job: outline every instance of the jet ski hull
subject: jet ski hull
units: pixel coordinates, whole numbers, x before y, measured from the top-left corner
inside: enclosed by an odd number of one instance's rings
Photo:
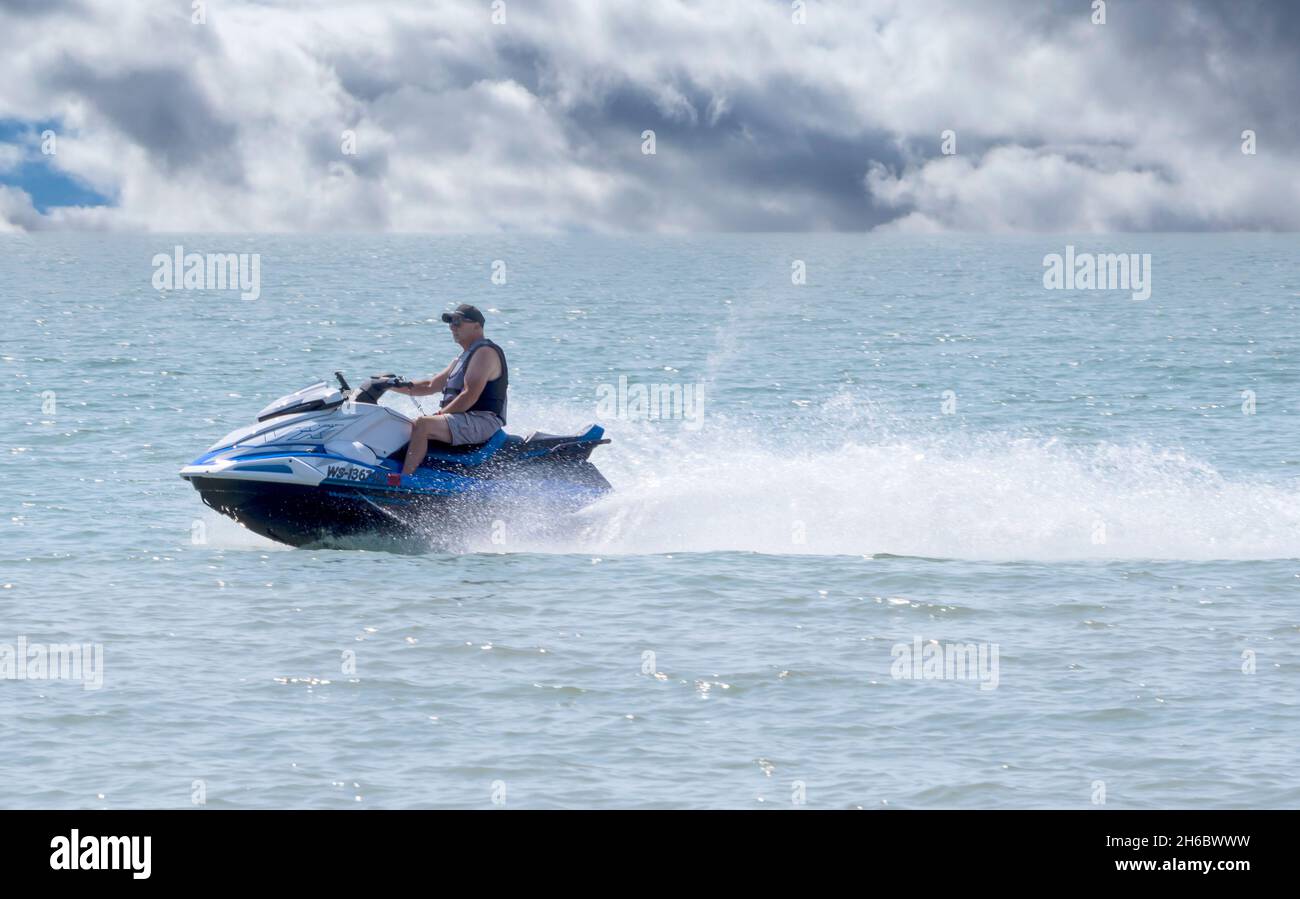
[[[191,481],[205,504],[261,536],[295,547],[347,541],[361,537],[411,537],[420,522],[432,523],[447,501],[438,497],[414,496],[403,498],[385,496],[356,488],[283,484],[194,476]]]
[[[567,480],[554,482],[504,478],[471,482],[454,492],[433,493],[423,490],[383,489],[324,483],[317,486],[215,477],[192,476],[188,478],[205,504],[261,536],[292,546],[346,545],[369,539],[437,541],[463,535],[470,528],[523,508],[558,513],[575,511],[598,499],[611,489],[592,465],[584,462],[566,466]]]

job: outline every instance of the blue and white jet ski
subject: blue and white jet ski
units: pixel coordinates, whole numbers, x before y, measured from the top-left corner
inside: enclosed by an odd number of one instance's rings
[[[197,489],[205,504],[259,534],[291,546],[344,543],[361,536],[434,538],[443,530],[522,509],[545,514],[576,511],[611,491],[610,485],[588,459],[594,447],[610,442],[598,424],[571,436],[534,433],[522,438],[499,430],[483,445],[453,446],[433,441],[422,465],[411,476],[400,475],[413,423],[407,416],[377,402],[388,389],[411,383],[390,375],[370,379],[354,390],[337,371],[338,388],[322,381],[274,401],[258,414],[256,423],[230,433],[179,473]]]

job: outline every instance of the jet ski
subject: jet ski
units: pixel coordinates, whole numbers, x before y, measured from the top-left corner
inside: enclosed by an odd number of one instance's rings
[[[473,522],[495,521],[520,509],[547,516],[580,510],[613,488],[588,459],[594,448],[610,442],[595,423],[577,434],[560,435],[535,432],[523,437],[498,430],[485,444],[457,446],[431,441],[425,460],[411,476],[400,475],[413,425],[412,418],[378,402],[387,390],[411,384],[393,375],[376,376],[351,389],[342,373],[335,372],[339,387],[322,381],[278,399],[261,410],[255,423],[228,434],[178,473],[195,487],[204,503],[256,533],[290,546],[337,545],[362,537],[433,538]]]

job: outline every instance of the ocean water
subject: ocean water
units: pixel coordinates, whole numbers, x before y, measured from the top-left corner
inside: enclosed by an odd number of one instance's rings
[[[0,680],[0,807],[266,807],[1107,808],[1300,806],[1300,273],[1300,237],[1250,235],[1144,235],[1029,237],[790,235],[660,237],[87,235],[0,236],[0,664],[30,644],[89,643],[103,651],[98,683],[35,676]],[[573,429],[598,418],[614,441],[592,455],[616,492],[543,532],[524,526],[468,536],[460,552],[292,550],[254,536],[205,508],[176,471],[271,400],[341,369],[354,378],[382,370],[418,377],[441,368],[457,351],[436,314],[462,300],[479,304],[511,359],[511,431]],[[260,253],[261,294],[153,288],[151,258],[180,244],[188,251]],[[1044,290],[1043,256],[1081,252],[1151,253],[1152,293]],[[689,387],[693,413],[648,420],[598,404],[621,382]],[[973,645],[984,666],[946,672],[923,663],[953,645]]]

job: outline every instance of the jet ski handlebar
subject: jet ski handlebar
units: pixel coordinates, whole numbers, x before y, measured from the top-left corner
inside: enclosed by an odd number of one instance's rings
[[[364,381],[354,393],[353,398],[355,402],[377,404],[384,393],[393,388],[408,388],[413,386],[411,381],[400,377],[392,373],[374,375]],[[341,384],[347,389],[346,383],[341,374],[336,372]]]

